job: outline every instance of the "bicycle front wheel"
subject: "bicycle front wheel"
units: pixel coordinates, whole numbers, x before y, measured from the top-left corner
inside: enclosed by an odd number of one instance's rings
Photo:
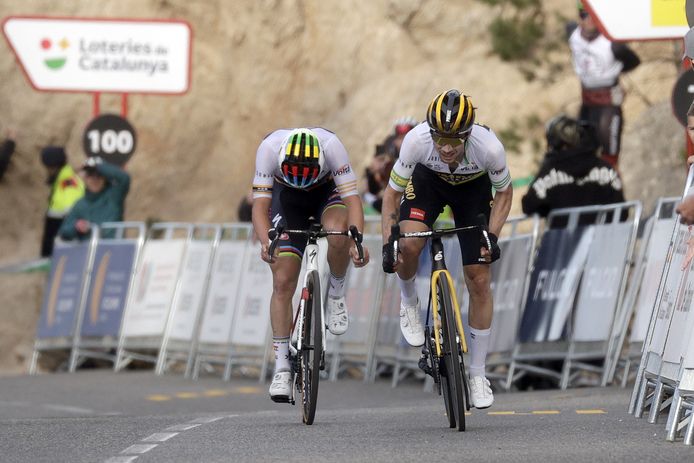
[[[319,383],[320,365],[323,348],[323,325],[321,305],[321,294],[320,283],[317,272],[311,272],[307,280],[307,298],[305,303],[302,336],[301,369],[303,422],[309,426],[313,423],[315,415]]]
[[[466,394],[464,390],[463,369],[461,355],[456,334],[456,322],[451,295],[451,289],[446,278],[440,278],[437,282],[437,297],[439,297],[441,321],[442,341],[445,372],[442,372],[442,385],[444,389],[444,398],[451,427],[457,427],[458,431],[465,431],[465,413],[466,407],[465,400]]]

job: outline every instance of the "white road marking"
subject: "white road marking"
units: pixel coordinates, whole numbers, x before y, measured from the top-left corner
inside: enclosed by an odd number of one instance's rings
[[[116,457],[112,457],[105,461],[105,463],[129,463],[133,462],[136,458],[139,458],[136,456],[118,456]]]
[[[175,425],[165,429],[165,431],[176,431],[180,432],[195,428],[201,425],[202,424],[199,423],[195,424],[185,424]]]
[[[141,440],[144,442],[163,442],[179,434],[178,432],[171,432],[167,433],[155,433]]]
[[[43,407],[53,410],[66,412],[78,414],[95,414],[96,412],[90,409],[79,407],[71,406],[56,404],[44,404]]]
[[[226,416],[217,416],[215,417],[206,417],[198,418],[194,420],[190,421],[190,423],[205,424],[220,420],[224,418],[226,418]]]
[[[157,447],[157,444],[135,444],[125,449],[121,453],[127,454],[131,454],[133,453],[138,454],[142,454],[147,452]]]
[[[178,431],[176,432],[165,432],[155,433],[142,439],[141,442],[157,442],[162,443],[176,436],[181,432],[195,428],[204,424],[211,423],[225,418],[229,418],[239,416],[238,414],[227,415],[196,418],[190,422],[171,426],[165,429],[167,431]],[[157,447],[160,444],[134,444],[119,453],[124,454],[143,454]],[[118,456],[109,458],[103,463],[129,463],[136,459],[137,455],[131,456]]]

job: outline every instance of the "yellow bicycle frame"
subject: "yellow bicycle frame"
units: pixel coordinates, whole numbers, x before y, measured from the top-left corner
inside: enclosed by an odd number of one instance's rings
[[[436,344],[437,356],[442,357],[441,348],[441,344],[438,327],[441,323],[438,319],[438,310],[437,283],[442,274],[444,274],[448,282],[456,320],[457,329],[464,354],[467,353],[467,348],[462,321],[459,306],[454,288],[453,281],[449,271],[445,269],[433,271],[431,278],[431,287],[433,315],[433,325]]]

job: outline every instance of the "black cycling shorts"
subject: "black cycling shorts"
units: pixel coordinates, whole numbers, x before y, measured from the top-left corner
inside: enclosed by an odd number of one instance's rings
[[[417,165],[403,195],[400,207],[400,220],[410,220],[425,223],[430,229],[446,205],[450,206],[453,214],[456,227],[464,227],[478,224],[476,219],[479,214],[484,214],[488,222],[493,201],[491,181],[486,173],[456,185],[451,184],[439,177],[437,173],[421,165]],[[480,232],[476,229],[458,233],[463,261],[463,265],[479,264],[480,252]]]
[[[275,180],[273,185],[270,218],[273,227],[282,226],[287,229],[308,229],[311,217],[320,222],[323,212],[330,207],[336,206],[345,207],[333,180],[330,179],[320,184],[308,189],[293,188]],[[306,236],[292,235],[279,240],[278,248],[280,255],[294,255],[301,259],[306,245]]]

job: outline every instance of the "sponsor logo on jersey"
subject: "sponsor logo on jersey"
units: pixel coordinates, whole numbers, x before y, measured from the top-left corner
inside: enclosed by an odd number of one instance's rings
[[[255,174],[256,177],[263,178],[272,178],[273,176],[272,174],[268,174],[258,171],[256,171]]]
[[[336,170],[332,171],[333,176],[339,176],[347,174],[351,172],[351,167],[349,164],[345,164]]]
[[[485,172],[481,172],[469,174],[460,174],[458,173],[450,174],[442,172],[435,172],[437,176],[448,183],[453,185],[457,185],[465,183],[480,177],[485,174]]]
[[[421,209],[415,208],[411,208],[409,218],[413,219],[424,220],[425,218],[425,211]]]
[[[414,186],[411,180],[409,180],[405,189],[405,195],[406,199],[411,200],[415,199],[416,195],[414,191]]]
[[[489,172],[493,175],[499,175],[505,172],[506,168],[505,166],[500,170],[492,170]]]

